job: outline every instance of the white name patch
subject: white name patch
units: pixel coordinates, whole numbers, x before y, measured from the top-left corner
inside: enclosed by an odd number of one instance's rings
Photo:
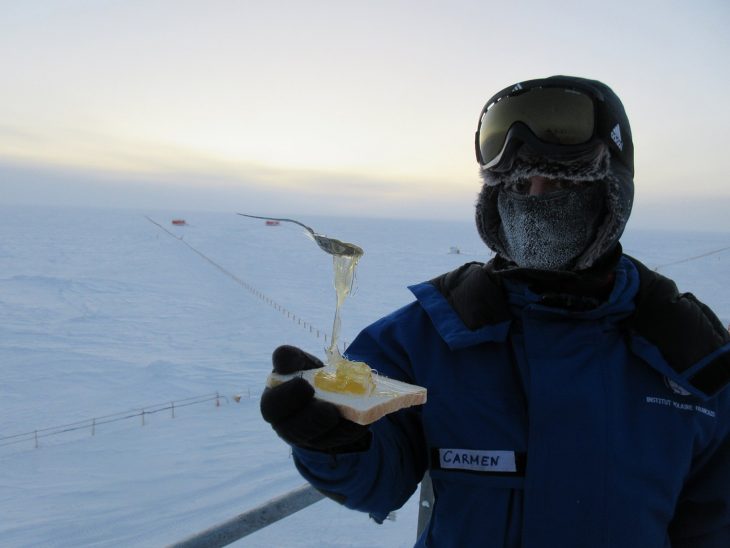
[[[440,465],[442,469],[457,469],[487,472],[516,472],[517,469],[514,451],[490,450],[448,449],[441,448],[439,451]]]

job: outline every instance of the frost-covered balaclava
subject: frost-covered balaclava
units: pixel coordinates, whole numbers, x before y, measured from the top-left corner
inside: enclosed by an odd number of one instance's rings
[[[482,168],[480,174],[484,182],[476,207],[477,228],[483,241],[502,258],[507,270],[524,269],[557,272],[579,272],[589,269],[599,260],[615,249],[628,219],[633,201],[633,150],[631,149],[631,165],[627,167],[625,158],[618,158],[610,146],[610,139],[597,141],[591,155],[568,161],[564,159],[556,161],[525,145],[516,152],[508,169],[499,171]],[[578,183],[558,191],[536,196],[529,196],[510,190],[514,185],[528,180],[532,175]],[[556,78],[586,82],[597,87],[610,102],[613,111],[618,112],[621,124],[624,129],[623,136],[632,147],[630,129],[620,100],[608,87],[599,82],[569,77]]]
[[[509,257],[520,267],[542,270],[568,270],[575,259],[583,253],[594,240],[604,209],[605,189],[598,183],[532,196],[521,194],[507,188],[501,190],[497,197],[497,208],[501,221],[499,236]]]

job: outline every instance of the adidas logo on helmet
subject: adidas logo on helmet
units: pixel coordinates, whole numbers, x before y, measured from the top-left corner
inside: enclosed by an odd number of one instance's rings
[[[620,129],[620,125],[616,123],[616,126],[611,130],[610,136],[613,141],[619,149],[619,150],[623,151],[623,142]]]

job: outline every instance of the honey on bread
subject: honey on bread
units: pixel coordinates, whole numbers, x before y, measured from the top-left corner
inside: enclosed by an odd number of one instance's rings
[[[338,361],[334,368],[328,367],[324,368],[316,373],[314,377],[314,385],[319,389],[332,392],[346,393],[361,396],[367,396],[372,394],[375,389],[375,382],[373,378],[373,371],[368,365],[363,362],[356,362],[340,357],[340,361]]]

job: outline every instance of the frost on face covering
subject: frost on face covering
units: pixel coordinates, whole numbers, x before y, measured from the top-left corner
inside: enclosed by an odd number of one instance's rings
[[[537,196],[527,196],[503,188],[499,193],[497,202],[498,210],[501,220],[500,237],[509,256],[519,267],[546,270],[569,270],[572,262],[581,255],[594,240],[603,209],[602,190],[600,185],[596,184],[577,189],[565,190]]]

